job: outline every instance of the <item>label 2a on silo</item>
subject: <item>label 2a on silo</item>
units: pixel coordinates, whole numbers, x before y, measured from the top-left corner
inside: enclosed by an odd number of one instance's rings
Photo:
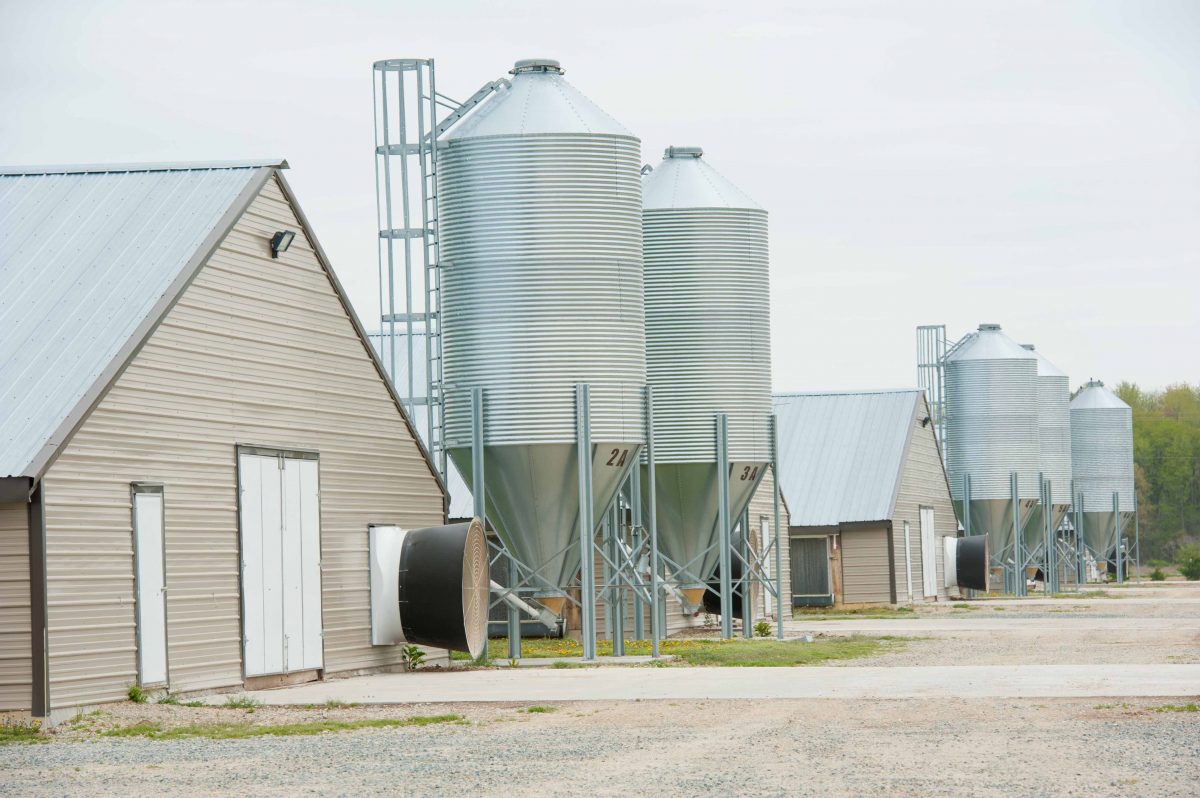
[[[613,448],[609,457],[606,462],[607,466],[619,467],[624,465],[626,461],[629,452],[629,448]]]

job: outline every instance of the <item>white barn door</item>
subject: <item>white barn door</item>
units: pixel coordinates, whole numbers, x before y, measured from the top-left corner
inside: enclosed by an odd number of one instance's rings
[[[168,674],[164,532],[164,508],[163,489],[161,485],[134,484],[132,492],[135,557],[138,684],[142,686],[168,685]]]
[[[934,507],[920,507],[920,514],[921,552],[922,562],[923,588],[925,597],[933,597],[937,595],[938,588],[937,577],[938,571],[936,561],[937,546],[934,519]]]
[[[243,452],[239,456],[244,654],[244,668],[246,677],[284,673],[323,667],[318,474],[317,459]]]

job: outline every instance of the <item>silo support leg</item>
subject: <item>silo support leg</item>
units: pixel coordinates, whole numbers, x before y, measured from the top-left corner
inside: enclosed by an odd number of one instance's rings
[[[718,481],[718,507],[721,631],[722,639],[732,639],[732,601],[731,524],[729,502],[729,479],[727,414],[720,413],[715,416],[716,458]]]
[[[584,661],[596,660],[596,619],[594,526],[592,483],[592,447],[590,437],[590,387],[586,384],[578,384],[576,388],[576,423],[579,506],[581,632]]]

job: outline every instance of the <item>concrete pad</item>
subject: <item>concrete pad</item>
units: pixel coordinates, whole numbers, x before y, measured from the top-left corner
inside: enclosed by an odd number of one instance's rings
[[[1200,665],[1030,665],[1006,666],[720,668],[590,668],[530,671],[518,669],[380,674],[246,693],[251,698],[272,705],[319,704],[329,700],[378,704],[461,702],[514,702],[653,699],[824,699],[972,698],[1189,697],[1200,694]],[[209,703],[221,704],[226,696],[211,696]]]
[[[984,615],[971,617],[858,619],[827,620],[823,621],[801,620],[785,621],[785,633],[790,635],[799,633],[913,635],[933,636],[946,634],[959,635],[973,633],[987,634],[1004,633],[1058,633],[1105,632],[1135,635],[1139,632],[1165,632],[1189,628],[1200,630],[1200,618],[1194,623],[1176,618],[1115,617],[1093,617],[1074,615],[1063,617],[1009,618]]]

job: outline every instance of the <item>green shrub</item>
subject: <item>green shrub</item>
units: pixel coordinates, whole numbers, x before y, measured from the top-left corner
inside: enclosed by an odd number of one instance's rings
[[[402,660],[407,670],[415,671],[421,667],[424,662],[425,656],[425,652],[418,646],[410,643],[403,648],[401,654]]]
[[[128,689],[127,694],[129,701],[139,704],[143,704],[147,702],[148,696],[141,686],[135,684],[131,684]]]
[[[772,630],[771,624],[764,620],[761,620],[755,624],[753,629],[755,636],[765,638],[771,636]]]
[[[1187,580],[1200,580],[1200,547],[1193,545],[1187,545],[1180,548],[1176,555],[1176,560],[1180,572]]]
[[[1156,567],[1150,574],[1149,577],[1152,581],[1165,581],[1166,577],[1164,573],[1161,569]]]

